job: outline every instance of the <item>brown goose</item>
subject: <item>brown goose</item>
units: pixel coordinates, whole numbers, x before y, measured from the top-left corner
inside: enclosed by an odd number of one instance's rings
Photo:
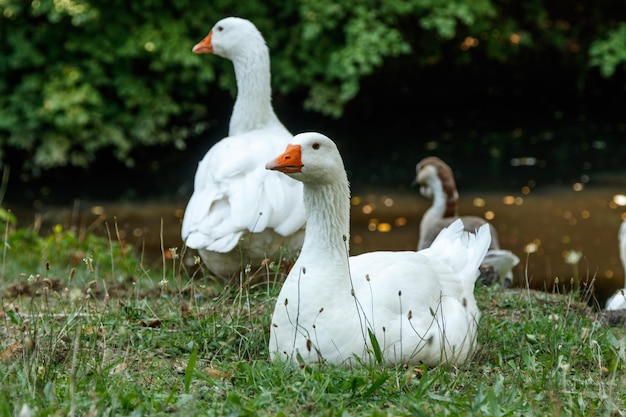
[[[511,286],[513,277],[512,268],[519,263],[519,258],[510,251],[501,249],[499,242],[497,229],[485,219],[477,216],[459,216],[458,209],[458,193],[452,169],[443,161],[439,158],[433,156],[422,159],[416,166],[416,177],[415,182],[420,185],[420,192],[424,197],[432,199],[432,205],[423,215],[420,226],[418,250],[429,247],[441,230],[460,218],[463,222],[466,231],[473,232],[483,225],[488,223],[491,233],[491,244],[481,266],[481,278],[484,283],[491,283],[495,280],[503,280],[504,286]]]

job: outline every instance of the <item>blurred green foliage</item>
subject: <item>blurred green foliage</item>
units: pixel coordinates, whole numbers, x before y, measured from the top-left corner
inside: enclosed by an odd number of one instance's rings
[[[185,20],[177,18],[192,2],[173,2],[164,9],[154,2],[53,1],[43,0],[34,2],[12,1],[0,2],[2,49],[3,62],[0,66],[0,148],[12,147],[24,150],[30,155],[31,168],[45,168],[68,165],[87,166],[100,149],[111,150],[120,159],[132,164],[129,154],[134,146],[152,145],[172,142],[181,148],[192,130],[202,128],[203,119],[193,115],[203,111],[198,95],[198,86],[210,71],[199,71],[200,59],[190,52],[190,29],[187,21],[193,18],[189,11]]]
[[[578,68],[582,77],[596,66],[604,77],[612,77],[626,62],[626,26],[623,2],[581,2],[481,0],[351,0],[347,1],[313,0],[263,2],[259,0],[217,0],[210,4],[183,0],[160,2],[152,0],[129,2],[117,0],[0,0],[0,160],[5,163],[9,149],[26,155],[26,168],[35,172],[58,166],[88,166],[100,152],[111,152],[130,167],[134,164],[132,150],[138,147],[173,144],[181,150],[189,137],[204,133],[223,104],[211,102],[211,94],[221,89],[235,95],[236,86],[230,62],[192,55],[191,48],[222,16],[237,15],[251,19],[265,36],[271,51],[274,93],[304,98],[301,105],[306,109],[336,118],[341,117],[346,104],[360,92],[362,79],[377,71],[384,71],[384,64],[398,56],[410,57],[402,62],[418,69],[440,64],[479,67],[490,62],[525,61],[550,53],[564,66]]]
[[[603,76],[610,77],[615,73],[619,66],[626,67],[626,22],[623,22],[614,28],[608,31],[604,37],[594,40],[591,45],[589,51],[591,59],[590,63],[594,66],[598,66]]]

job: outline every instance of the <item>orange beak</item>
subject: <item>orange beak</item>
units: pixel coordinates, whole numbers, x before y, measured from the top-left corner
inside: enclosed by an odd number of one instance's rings
[[[285,173],[300,173],[303,166],[301,158],[301,145],[288,145],[284,153],[280,155],[275,159],[266,164],[266,169],[279,171]]]
[[[208,35],[193,47],[192,50],[193,53],[201,54],[206,53],[213,53],[212,38],[212,30],[211,30]]]

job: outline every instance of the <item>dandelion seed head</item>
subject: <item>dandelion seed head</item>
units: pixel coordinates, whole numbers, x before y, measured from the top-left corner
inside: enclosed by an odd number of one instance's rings
[[[76,302],[77,301],[82,298],[82,292],[77,288],[72,288],[69,293],[69,298],[72,303]]]
[[[574,265],[578,264],[579,261],[582,256],[582,253],[578,251],[572,250],[565,252],[565,254],[564,259],[567,264]]]

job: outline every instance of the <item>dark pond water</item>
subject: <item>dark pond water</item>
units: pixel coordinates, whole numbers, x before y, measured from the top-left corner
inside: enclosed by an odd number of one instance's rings
[[[490,219],[499,232],[501,246],[516,253],[522,262],[514,269],[516,286],[523,286],[527,280],[531,288],[554,291],[555,277],[568,290],[572,279],[577,276],[584,282],[593,283],[597,298],[601,303],[623,283],[624,273],[618,254],[617,233],[622,218],[626,218],[626,177],[612,176],[593,184],[574,183],[566,186],[538,187],[495,192],[461,191],[460,213],[484,216]],[[116,224],[123,239],[143,252],[146,263],[162,261],[161,246],[183,248],[179,232],[186,200],[137,203],[100,203],[77,200],[73,207],[9,207],[18,217],[20,226],[25,227],[36,223],[44,235],[54,223],[60,223],[67,227],[75,227],[106,234],[106,223],[111,227]],[[373,250],[414,250],[417,245],[419,222],[430,202],[419,195],[417,189],[402,191],[368,190],[353,190],[351,253],[356,254]],[[572,251],[580,252],[582,256],[576,266],[566,263],[566,256]]]

